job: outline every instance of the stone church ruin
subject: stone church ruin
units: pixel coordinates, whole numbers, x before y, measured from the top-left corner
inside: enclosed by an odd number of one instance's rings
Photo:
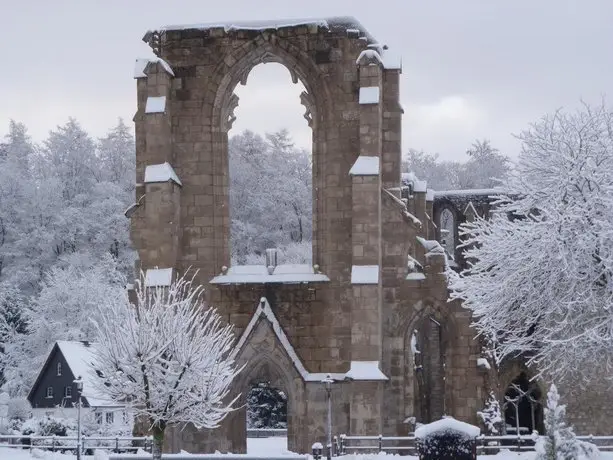
[[[164,285],[189,268],[198,269],[198,281],[207,287],[208,300],[236,328],[239,362],[247,365],[235,383],[235,391],[245,396],[253,384],[264,381],[288,395],[288,449],[308,453],[314,441],[326,442],[326,391],[322,381],[329,373],[332,378],[333,433],[405,435],[413,428],[412,421],[429,422],[447,414],[474,424],[488,394],[488,373],[478,365],[481,349],[470,328],[471,316],[458,302],[448,302],[446,248],[441,245],[440,215],[446,208],[453,209],[451,232],[457,240],[457,224],[479,206],[433,193],[422,180],[401,180],[401,123],[403,109],[399,101],[399,80],[402,69],[399,54],[378,42],[353,18],[173,26],[147,32],[144,38],[158,57],[136,62],[138,109],[134,119],[136,138],[136,204],[131,210],[131,236],[150,285]],[[234,90],[257,64],[269,62],[281,63],[307,89],[300,98],[313,133],[313,265],[286,265],[269,249],[265,266],[230,266],[228,135],[239,102]],[[229,451],[236,453],[246,451],[246,410],[234,412],[213,434],[190,427],[173,429],[166,449],[194,452]]]

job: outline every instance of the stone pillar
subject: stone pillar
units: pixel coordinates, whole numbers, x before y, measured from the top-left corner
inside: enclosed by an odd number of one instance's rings
[[[382,429],[382,384],[379,377],[379,368],[382,357],[382,319],[381,259],[382,255],[381,230],[381,157],[383,137],[382,124],[382,67],[379,61],[372,61],[368,52],[358,60],[360,88],[359,92],[360,122],[359,155],[350,172],[352,179],[352,282],[353,290],[351,337],[351,368],[349,373],[355,379],[351,384],[350,411],[350,433],[380,433]],[[355,369],[363,369],[352,374]]]
[[[386,67],[383,73],[382,98],[383,109],[382,130],[383,137],[382,144],[382,185],[386,188],[397,188],[400,181],[402,152],[401,147],[402,116],[403,110],[399,101],[399,82],[401,70],[399,66],[392,68]],[[398,191],[396,196],[400,197],[400,192]]]
[[[433,207],[434,199],[434,191],[431,189],[427,189],[426,194],[426,211],[429,218],[426,222],[422,222],[424,226],[427,226],[427,239],[433,240],[436,239],[436,232],[434,220],[434,211]]]
[[[428,219],[426,195],[427,193],[427,185],[426,181],[418,181],[420,180],[414,182],[413,199],[414,212],[413,213],[422,223],[422,224],[417,233],[422,238],[428,239]],[[417,244],[416,247],[415,256],[418,261],[423,264],[425,263],[425,252],[422,244]]]
[[[137,154],[136,189],[136,201],[141,209],[137,210],[132,217],[132,233],[135,237],[135,246],[139,249],[140,267],[144,270],[155,267],[166,268],[176,268],[179,253],[181,184],[172,166],[172,146],[170,97],[173,75],[169,67],[160,60],[137,60],[135,71],[137,82],[137,113],[135,117],[135,125]]]

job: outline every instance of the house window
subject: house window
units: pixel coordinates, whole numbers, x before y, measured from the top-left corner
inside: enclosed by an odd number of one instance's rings
[[[62,376],[62,363],[58,361],[56,369],[58,371],[56,372],[57,376]]]
[[[72,387],[70,386],[66,386],[65,389],[64,396],[68,398],[72,397]]]
[[[53,387],[47,387],[46,392],[46,398],[53,398]]]
[[[106,415],[106,423],[109,424],[113,424],[114,420],[114,413],[112,412],[107,412]]]
[[[102,423],[102,413],[100,412],[95,412],[95,420],[96,424],[101,425]]]

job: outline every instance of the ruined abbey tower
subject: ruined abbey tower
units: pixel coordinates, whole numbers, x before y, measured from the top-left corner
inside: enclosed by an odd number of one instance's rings
[[[447,414],[474,424],[485,397],[485,371],[478,366],[480,349],[469,326],[469,312],[448,301],[446,251],[436,240],[442,236],[437,223],[443,208],[435,206],[435,194],[417,179],[401,182],[401,119],[404,111],[399,102],[399,78],[402,70],[399,54],[376,40],[353,17],[315,20],[191,25],[160,28],[144,35],[158,59],[138,60],[136,70],[138,109],[136,115],[137,204],[131,211],[131,236],[150,285],[163,285],[190,267],[199,269],[199,281],[206,286],[209,301],[237,328],[238,362],[247,364],[234,388],[244,396],[253,382],[269,381],[288,395],[288,449],[308,453],[313,442],[326,440],[326,390],[321,382],[329,373],[332,379],[333,434],[407,435],[414,420],[426,423]],[[245,81],[255,65],[269,62],[281,63],[306,89],[301,98],[313,135],[313,265],[285,265],[271,250],[262,266],[230,266],[228,133],[239,101],[233,89]],[[173,432],[167,450],[244,452],[245,448],[245,409],[235,412],[220,429],[210,434],[191,427]]]

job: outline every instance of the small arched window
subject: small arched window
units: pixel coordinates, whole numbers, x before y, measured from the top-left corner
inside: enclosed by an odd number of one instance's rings
[[[441,238],[441,243],[449,255],[453,257],[455,253],[455,217],[453,212],[448,208],[444,208],[441,212],[440,216],[440,220],[439,225]]]
[[[62,376],[62,363],[58,361],[56,371],[57,376]]]

